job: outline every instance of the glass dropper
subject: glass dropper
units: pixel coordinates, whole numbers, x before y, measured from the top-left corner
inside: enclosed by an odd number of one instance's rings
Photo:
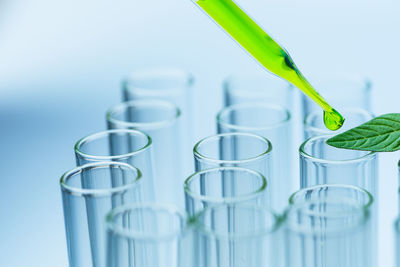
[[[191,0],[230,36],[268,71],[288,81],[298,88],[320,106],[324,112],[324,123],[329,130],[337,130],[343,125],[344,119],[340,113],[330,106],[327,102],[311,85],[296,66],[290,56],[283,47],[282,47],[275,41],[252,19],[232,0]]]

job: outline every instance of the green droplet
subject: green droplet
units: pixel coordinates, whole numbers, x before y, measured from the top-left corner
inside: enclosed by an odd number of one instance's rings
[[[330,110],[332,111],[324,111],[324,123],[327,128],[333,131],[337,130],[341,128],[344,122],[344,118],[342,117],[340,113],[339,113],[334,109]]]

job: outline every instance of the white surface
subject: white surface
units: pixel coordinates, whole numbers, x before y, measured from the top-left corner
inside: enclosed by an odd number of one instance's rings
[[[226,75],[243,71],[260,71],[256,64],[187,0],[161,1],[157,0],[139,1],[131,0],[101,1],[0,0],[0,145],[1,149],[0,206],[0,267],[14,266],[67,266],[67,260],[61,199],[58,180],[62,173],[74,166],[73,144],[80,137],[105,128],[104,110],[120,100],[119,79],[134,68],[171,65],[185,68],[196,74],[196,107],[197,137],[203,137],[214,132],[214,116],[221,104],[220,82]],[[397,1],[326,1],[271,1],[243,0],[238,2],[247,8],[269,33],[288,49],[297,64],[306,75],[339,70],[364,74],[374,81],[374,110],[376,114],[399,111],[400,86],[397,81],[400,61],[399,8]],[[380,214],[379,245],[380,266],[393,266],[393,240],[392,223],[397,213],[397,165],[398,153],[380,155]],[[208,102],[207,111],[199,103]]]

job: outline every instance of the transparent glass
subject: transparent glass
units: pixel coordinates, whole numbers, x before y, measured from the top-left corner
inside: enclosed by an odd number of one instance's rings
[[[227,133],[210,136],[199,141],[195,146],[193,150],[195,165],[195,171],[199,171],[217,167],[229,166],[246,168],[254,170],[262,174],[267,180],[269,182],[272,176],[272,164],[271,160],[272,146],[268,139],[255,134],[238,132],[236,133]],[[268,186],[267,190],[270,195],[272,207],[275,199],[279,200],[279,192],[274,191]]]
[[[60,183],[62,195],[69,261],[69,267],[105,267],[106,239],[105,230],[105,216],[112,208],[117,207],[126,203],[134,203],[142,201],[141,174],[139,170],[128,164],[117,162],[97,162],[83,165],[65,173],[61,178]]]
[[[190,159],[193,145],[195,141],[193,135],[194,131],[193,106],[193,91],[194,79],[193,75],[181,69],[169,68],[155,68],[151,69],[145,69],[134,71],[122,81],[123,101],[127,101],[145,99],[161,99],[169,101],[175,104],[180,109],[181,113],[182,129],[184,133],[182,137],[183,141],[181,141],[184,154],[185,165],[189,165],[191,167],[185,175],[189,175],[193,169],[192,162]]]
[[[400,219],[398,218],[397,218],[394,225],[395,239],[395,262],[397,263],[395,263],[397,267],[400,267]]]
[[[372,83],[367,79],[354,74],[332,73],[325,75],[321,75],[317,78],[309,80],[322,96],[336,109],[341,112],[343,108],[360,108],[371,112],[371,95]],[[316,111],[322,112],[320,108],[310,99],[306,96],[302,94],[303,118],[304,118],[309,114]]]
[[[287,200],[292,192],[298,188],[297,182],[292,175],[292,156],[296,152],[291,145],[292,137],[292,129],[290,112],[286,109],[278,105],[257,103],[246,103],[229,106],[223,109],[217,114],[217,127],[218,133],[237,132],[244,132],[257,134],[266,138],[271,141],[273,147],[272,156],[272,175],[270,180],[271,190],[281,193],[279,199],[274,202],[273,209],[279,212],[283,211],[287,205]]]
[[[79,140],[74,146],[77,166],[83,165],[91,162],[110,161],[124,162],[138,168],[142,172],[143,196],[143,201],[155,201],[154,184],[152,145],[152,141],[149,136],[139,131],[124,129],[117,129],[94,133]]]
[[[156,201],[169,203],[182,206],[183,200],[182,184],[184,180],[184,172],[190,172],[184,169],[189,167],[182,164],[182,149],[180,141],[182,134],[181,130],[180,111],[176,105],[167,101],[159,100],[144,99],[121,103],[109,109],[106,116],[109,129],[135,129],[143,132],[150,136],[153,142],[155,174],[155,185]]]
[[[333,136],[331,135],[322,135],[313,137],[304,142],[300,147],[299,151],[300,155],[300,187],[304,188],[320,184],[346,184],[356,186],[364,189],[371,193],[377,201],[378,195],[378,162],[377,153],[365,151],[361,151],[342,149],[336,148],[326,144],[326,140]]]
[[[294,89],[291,84],[277,77],[263,73],[258,75],[245,75],[241,74],[232,76],[226,79],[223,84],[224,102],[224,107],[232,105],[252,102],[273,103],[278,104],[290,110],[293,108],[293,97]]]
[[[344,108],[340,110],[342,114],[346,119],[342,127],[338,130],[334,132],[336,134],[343,132],[360,125],[374,118],[374,115],[368,111],[360,108]],[[318,111],[314,111],[310,113],[305,117],[304,122],[304,135],[305,139],[307,139],[314,136],[332,134],[333,132],[326,128],[323,121],[323,114],[319,109]]]
[[[193,240],[192,233],[187,223],[187,218],[186,214],[173,206],[164,205],[153,203],[145,203],[141,204],[135,204],[118,207],[110,212],[107,216],[107,267],[176,267],[193,266]]]
[[[167,68],[157,68],[153,69],[141,70],[133,72],[122,81],[123,100],[124,102],[146,98],[157,98],[167,100],[174,103],[185,112],[186,106],[190,111],[191,105],[191,99],[192,89],[194,82],[194,78],[191,74],[179,69]]]
[[[373,266],[373,254],[370,216],[370,210],[374,199],[371,194],[360,188],[347,185],[321,185],[299,190],[290,197],[290,206],[285,215],[286,253],[287,267],[369,267]]]
[[[281,230],[281,218],[269,210],[258,206],[246,205],[221,204],[209,207],[200,212],[194,219],[195,245],[195,267],[277,267],[282,266],[283,254],[283,233]]]
[[[270,206],[269,195],[267,191],[267,180],[263,175],[255,171],[248,169],[236,167],[220,167],[197,172],[187,178],[184,184],[186,210],[190,216],[192,216],[206,207],[223,203],[237,204],[250,203],[254,205]]]

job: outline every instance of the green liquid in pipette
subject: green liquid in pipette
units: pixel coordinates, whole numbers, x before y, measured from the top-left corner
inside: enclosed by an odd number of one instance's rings
[[[324,111],[324,122],[327,128],[331,130],[338,130],[343,124],[344,120],[342,116],[326,102],[304,77],[296,66],[287,52],[278,44],[259,26],[242,10],[231,0],[195,0],[195,3],[199,5],[203,10],[233,38],[255,58],[259,63],[271,72],[290,82],[302,91],[319,105]]]

